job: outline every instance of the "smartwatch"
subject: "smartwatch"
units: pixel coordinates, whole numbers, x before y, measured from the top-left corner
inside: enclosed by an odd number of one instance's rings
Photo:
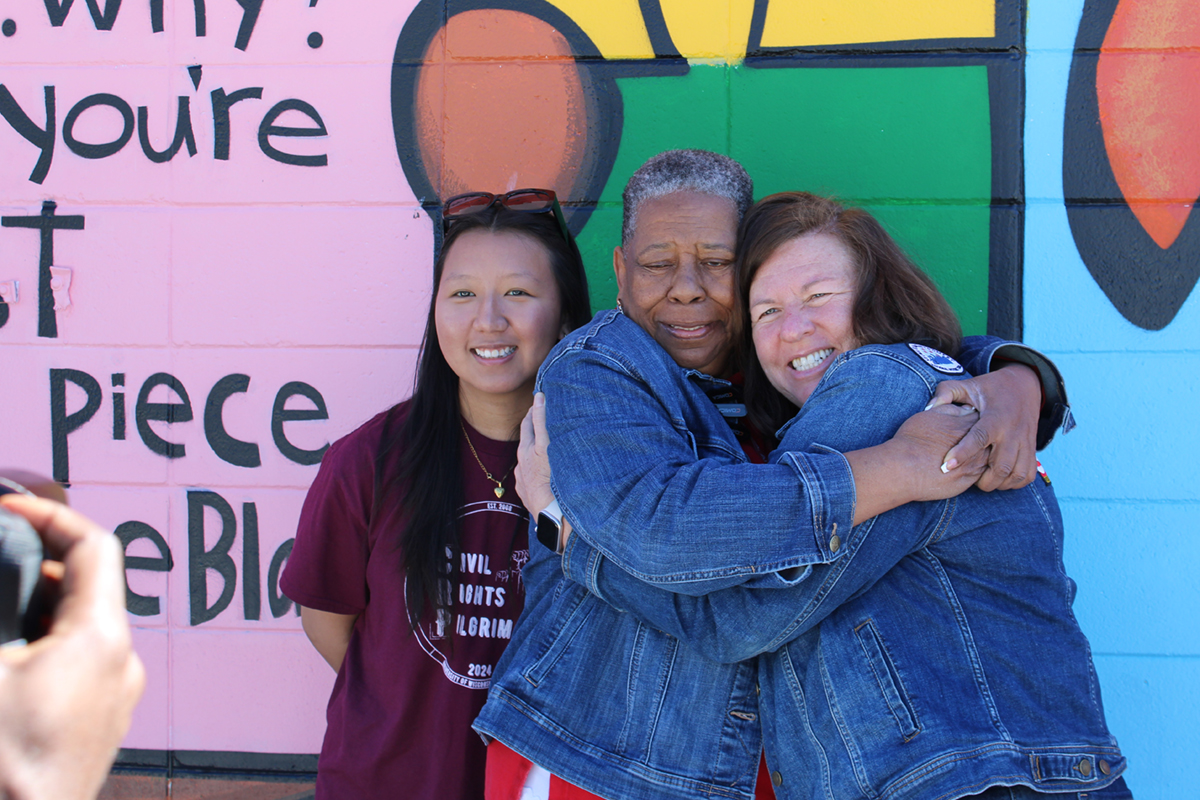
[[[550,505],[538,514],[536,534],[542,545],[553,552],[561,554],[562,550],[561,544],[562,510],[556,498]]]

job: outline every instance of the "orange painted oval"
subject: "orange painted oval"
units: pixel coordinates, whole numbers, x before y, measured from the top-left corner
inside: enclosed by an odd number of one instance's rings
[[[1182,231],[1200,193],[1200,99],[1195,88],[1200,85],[1200,19],[1193,0],[1123,0],[1117,6],[1103,43],[1096,70],[1097,99],[1105,144],[1115,179],[1133,214],[1160,249],[1170,247]]]
[[[434,36],[425,52],[416,91],[414,112],[417,145],[431,186],[441,199],[467,191],[504,191],[523,187],[551,188],[566,200],[577,185],[581,166],[588,161],[588,97],[569,44],[553,26],[529,14],[503,9],[484,9],[458,13]]]

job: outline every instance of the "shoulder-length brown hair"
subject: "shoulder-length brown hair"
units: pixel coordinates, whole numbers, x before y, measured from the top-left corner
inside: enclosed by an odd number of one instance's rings
[[[737,268],[740,314],[745,320],[750,287],[763,263],[783,244],[809,234],[828,234],[837,238],[852,254],[856,268],[856,295],[852,309],[853,332],[859,344],[920,343],[957,356],[961,340],[961,328],[956,315],[931,279],[909,258],[871,213],[859,208],[846,208],[831,199],[804,192],[781,192],[762,199],[746,214],[739,231]],[[751,423],[767,434],[775,431],[798,410],[769,384],[754,353],[749,324],[742,324],[742,362],[745,366],[746,400]]]

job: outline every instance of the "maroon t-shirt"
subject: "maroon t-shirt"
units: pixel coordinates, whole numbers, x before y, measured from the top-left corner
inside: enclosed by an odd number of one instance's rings
[[[415,634],[410,630],[405,599],[405,580],[395,517],[371,521],[376,464],[386,411],[331,446],[305,499],[294,546],[280,582],[284,594],[304,607],[342,614],[359,614],[327,708],[327,729],[318,766],[317,798],[483,798],[485,747],[470,726],[485,701],[494,666],[508,641],[524,602],[523,567],[528,558],[528,516],[515,491],[511,472],[518,442],[493,441],[467,427],[478,456],[493,476],[504,476],[505,497],[498,499],[462,436],[458,437],[466,503],[460,511],[461,548],[452,627],[429,611]],[[403,405],[388,426],[394,432],[407,407]]]

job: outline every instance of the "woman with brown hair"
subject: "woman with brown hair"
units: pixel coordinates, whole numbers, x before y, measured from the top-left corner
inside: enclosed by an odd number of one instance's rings
[[[777,193],[757,202],[742,227],[738,279],[742,311],[750,314],[745,326],[752,332],[759,330],[754,309],[747,301],[762,264],[776,256],[783,262],[785,253],[798,254],[818,246],[827,265],[845,250],[849,258],[837,292],[816,291],[829,286],[797,285],[797,289],[811,289],[815,296],[807,307],[822,308],[838,297],[830,308],[842,309],[847,302],[854,342],[864,343],[919,343],[956,357],[963,335],[956,315],[931,279],[911,259],[870,213],[860,208],[845,208],[831,199],[804,192]],[[754,423],[763,431],[776,431],[796,414],[799,404],[773,388],[751,335],[742,338],[743,362],[746,368],[748,410]],[[833,360],[827,357],[802,372],[805,380],[813,386]],[[763,318],[778,313],[778,309],[763,306],[756,315]]]

